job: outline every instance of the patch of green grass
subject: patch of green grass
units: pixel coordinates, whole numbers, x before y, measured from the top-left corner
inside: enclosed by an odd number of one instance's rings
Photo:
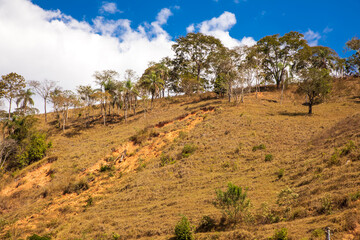
[[[272,154],[266,154],[265,157],[265,162],[269,162],[273,160],[273,158],[274,158]]]
[[[185,144],[181,153],[181,155],[183,158],[187,158],[191,155],[197,150],[197,146],[193,144],[189,143],[190,144]]]
[[[254,152],[258,150],[262,150],[266,149],[266,146],[263,144],[259,144],[261,145],[255,146],[253,147],[252,150]]]

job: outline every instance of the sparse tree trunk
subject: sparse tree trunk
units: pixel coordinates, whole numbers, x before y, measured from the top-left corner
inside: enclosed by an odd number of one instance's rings
[[[229,104],[231,101],[231,99],[232,87],[231,83],[229,83],[228,92],[228,98]]]
[[[104,126],[106,126],[106,105],[104,105],[104,109],[103,122]],[[106,104],[105,102],[104,104]]]
[[[10,98],[9,101],[9,106],[8,119],[9,121],[11,118],[11,108],[12,102],[12,98]]]
[[[46,98],[42,98],[44,99],[44,106],[45,118],[45,122],[47,122],[47,117],[46,104]]]
[[[282,81],[282,88],[281,93],[280,104],[282,104],[284,96],[282,95],[284,95],[284,91],[285,85],[284,81]]]
[[[308,114],[312,114],[312,112],[313,100],[309,95],[309,109]]]
[[[244,87],[242,87],[241,92],[241,103],[245,102],[244,101]]]

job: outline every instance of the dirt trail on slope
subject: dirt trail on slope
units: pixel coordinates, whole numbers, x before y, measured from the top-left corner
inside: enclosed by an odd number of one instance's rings
[[[79,194],[74,193],[63,195],[56,197],[52,200],[52,204],[47,207],[47,209],[38,214],[33,214],[17,221],[12,227],[27,230],[36,229],[36,226],[44,219],[55,219],[62,215],[66,209],[71,209],[71,213],[68,217],[75,215],[82,211],[89,196],[95,197],[103,195],[107,193],[107,189],[113,185],[111,179],[105,178],[103,174],[100,174],[100,166],[110,164],[107,160],[111,157],[115,159],[124,156],[121,162],[117,161],[112,164],[116,172],[128,173],[136,171],[139,166],[155,158],[158,158],[162,152],[163,147],[178,137],[180,132],[188,132],[204,120],[204,114],[213,112],[215,108],[209,107],[181,116],[171,121],[161,122],[151,128],[160,129],[164,127],[175,126],[170,131],[160,132],[157,136],[149,138],[144,145],[137,145],[132,141],[127,141],[116,149],[112,149],[112,153],[101,159],[91,167],[79,174],[79,178],[85,178],[90,175],[93,176],[93,180],[89,183],[89,189]],[[15,182],[2,190],[0,194],[5,194],[9,196],[23,189],[31,189],[35,185],[43,187],[52,180],[48,174],[52,163],[48,163],[30,172],[18,181],[24,183],[17,187],[19,183]],[[180,122],[185,123],[185,127],[178,127],[174,125]],[[143,160],[140,163],[139,159]],[[7,227],[3,230],[8,230]]]

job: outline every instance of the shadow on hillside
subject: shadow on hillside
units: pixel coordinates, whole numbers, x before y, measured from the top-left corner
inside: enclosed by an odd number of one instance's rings
[[[213,100],[218,99],[216,96],[214,96],[209,95],[209,96],[199,98],[201,99],[196,99],[190,102],[187,102],[180,105],[181,106],[183,106],[195,104],[201,102]]]
[[[216,101],[203,104],[199,106],[189,107],[186,108],[186,110],[190,110],[191,111],[196,109],[200,109],[215,105],[221,104],[223,102],[219,100],[220,101]]]
[[[308,116],[308,113],[304,112],[290,112],[283,111],[279,112],[279,115],[288,116]]]

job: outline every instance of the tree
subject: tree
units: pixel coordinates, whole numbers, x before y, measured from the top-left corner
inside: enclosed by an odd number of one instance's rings
[[[257,49],[259,54],[261,55],[263,71],[265,72],[267,80],[275,81],[278,90],[283,79],[285,79],[283,75],[286,73],[284,69],[288,68],[288,72],[298,70],[302,65],[297,62],[301,60],[298,58],[298,52],[302,49],[307,47],[306,40],[303,39],[303,35],[297,32],[290,32],[285,34],[281,38],[279,34],[264,37],[257,42]]]
[[[95,101],[95,99],[93,95],[95,92],[90,85],[86,85],[86,86],[81,85],[77,87],[77,91],[79,95],[84,107],[85,107],[86,116],[84,117],[86,118],[85,123],[85,127],[89,126],[88,125],[88,119],[90,116],[90,111]]]
[[[228,183],[228,188],[226,192],[221,191],[220,189],[216,190],[216,198],[214,202],[214,206],[222,210],[224,215],[226,216],[232,221],[236,222],[239,218],[243,218],[242,214],[243,214],[247,211],[250,206],[250,201],[247,197],[247,188],[245,188],[244,192],[242,188],[231,183]]]
[[[47,102],[50,97],[51,92],[56,88],[56,82],[54,81],[49,80],[45,79],[45,80],[41,82],[35,80],[29,81],[29,85],[34,89],[36,93],[42,97],[44,101],[44,108],[45,118],[45,122],[47,122]]]
[[[193,227],[189,221],[186,216],[182,216],[182,219],[179,221],[175,227],[175,231],[176,239],[179,240],[193,240],[194,238],[192,232]]]
[[[68,117],[68,111],[70,106],[74,105],[74,104],[76,100],[75,94],[71,91],[69,90],[65,90],[63,91],[59,89],[55,89],[50,95],[51,100],[54,106],[55,111],[56,111],[58,116],[58,120],[60,120],[60,117],[59,113],[63,114],[62,115],[63,124],[62,128],[65,133],[66,124]],[[59,127],[60,125],[60,121],[59,122]]]
[[[28,111],[28,109],[31,109],[31,107],[29,107],[34,105],[34,101],[32,98],[32,96],[35,94],[30,90],[32,89],[28,89],[25,91],[21,90],[17,98],[16,104],[21,106],[20,107],[20,108],[25,116]]]
[[[18,146],[16,141],[12,139],[5,139],[1,141],[0,142],[0,170],[2,170],[7,162],[11,156],[15,154],[18,148]]]
[[[331,87],[331,78],[327,69],[308,68],[310,69],[305,69],[301,71],[301,76],[303,81],[299,85],[298,92],[306,94],[308,98],[309,114],[312,114],[312,106],[318,101],[326,97],[330,93]]]
[[[100,100],[103,112],[104,124],[105,126],[106,122],[106,119],[105,121],[106,115],[106,107],[110,97],[111,97],[110,90],[113,90],[115,77],[116,77],[120,74],[114,70],[103,70],[102,72],[96,71],[94,74],[95,81],[100,87],[99,91],[103,93],[98,95],[97,97],[100,97],[99,101]]]
[[[212,36],[208,36],[201,33],[189,33],[184,37],[176,38],[176,43],[172,47],[175,53],[175,61],[177,65],[177,72],[183,73],[178,76],[185,75],[190,75],[184,73],[187,72],[196,77],[196,91],[198,91],[205,87],[206,87],[207,81],[206,76],[207,72],[210,68],[210,60],[209,56],[223,47],[223,46],[220,40]]]
[[[13,72],[2,76],[3,89],[4,93],[4,97],[8,100],[9,104],[9,108],[8,117],[9,121],[11,118],[11,112],[12,100],[17,97],[21,90],[26,86],[24,77],[16,73]]]
[[[214,86],[214,90],[221,93],[226,89],[228,94],[228,100],[230,103],[231,99],[233,90],[234,81],[237,77],[238,73],[238,69],[237,68],[239,64],[239,60],[240,56],[237,51],[233,50],[223,47],[217,52],[211,56],[215,74],[216,78]]]
[[[159,95],[160,91],[164,88],[164,82],[162,78],[161,79],[162,70],[162,66],[159,64],[154,63],[150,63],[150,66],[146,69],[144,73],[140,79],[139,86],[147,90],[151,95],[151,108],[152,110],[154,98]]]
[[[332,49],[328,47],[320,46],[315,46],[311,47],[311,56],[310,58],[311,66],[315,68],[321,68],[330,70],[336,68],[336,62],[338,58],[339,58],[337,53]]]
[[[347,42],[346,43],[346,50],[349,51],[355,51],[355,53],[347,59],[346,64],[348,73],[353,74],[359,74],[360,72],[360,39],[357,37],[353,37],[352,39]]]

